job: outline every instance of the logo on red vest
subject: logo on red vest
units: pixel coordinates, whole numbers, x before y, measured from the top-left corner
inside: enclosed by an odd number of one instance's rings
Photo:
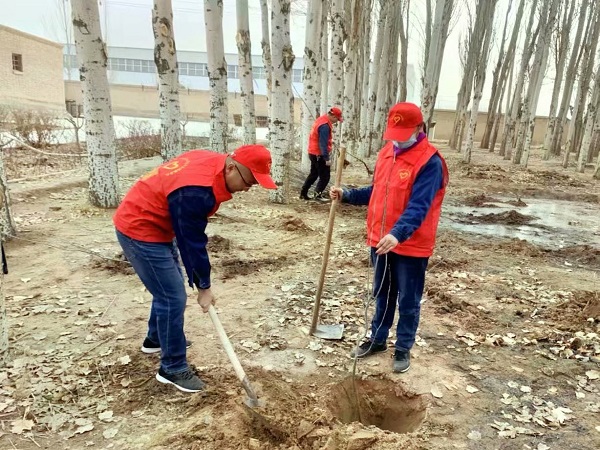
[[[190,161],[186,158],[180,158],[178,159],[173,161],[164,165],[163,164],[163,169],[168,172],[164,175],[168,176],[172,175],[182,170],[189,165]]]
[[[405,180],[406,179],[411,175],[411,171],[407,169],[401,169],[400,171],[399,169],[398,175],[401,180]]]

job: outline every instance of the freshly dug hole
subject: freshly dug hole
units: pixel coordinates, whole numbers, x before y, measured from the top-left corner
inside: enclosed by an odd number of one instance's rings
[[[331,390],[328,406],[333,415],[345,424],[359,422],[368,426],[372,425],[384,430],[400,433],[407,433],[417,430],[426,418],[427,410],[426,401],[419,395],[408,392],[399,385],[390,380],[356,380],[356,390],[353,384],[353,379],[350,377],[333,386]]]

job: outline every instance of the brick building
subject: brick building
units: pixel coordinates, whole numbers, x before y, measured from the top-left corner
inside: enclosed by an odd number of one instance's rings
[[[48,109],[62,113],[65,109],[65,96],[63,66],[63,45],[1,25],[0,26],[0,105],[26,109]]]

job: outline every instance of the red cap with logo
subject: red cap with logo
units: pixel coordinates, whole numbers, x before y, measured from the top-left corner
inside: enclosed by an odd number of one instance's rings
[[[339,121],[339,122],[343,122],[341,109],[336,107],[332,107],[329,111],[329,115],[330,114],[336,117]]]
[[[271,155],[268,149],[261,145],[247,145],[237,148],[230,156],[236,161],[249,169],[258,183],[263,187],[267,189],[277,189],[277,186],[270,175],[271,164],[272,162]]]
[[[420,109],[416,104],[405,102],[401,102],[393,106],[389,111],[386,130],[383,136],[383,140],[406,141],[414,134],[416,128],[423,123],[423,117]]]

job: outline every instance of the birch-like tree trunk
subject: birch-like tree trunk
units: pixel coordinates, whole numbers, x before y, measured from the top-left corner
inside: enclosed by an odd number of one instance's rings
[[[114,208],[120,203],[118,168],[117,163],[115,141],[115,131],[112,117],[110,93],[107,75],[107,51],[101,33],[98,3],[81,0],[72,0],[71,7],[77,57],[80,65],[79,71],[82,89],[84,113],[86,120],[86,143],[88,155],[89,179],[89,198],[92,205],[105,208]]]
[[[514,20],[511,38],[509,45],[505,53],[505,42],[512,5],[512,0],[510,0],[505,19],[502,36],[500,44],[500,50],[493,73],[491,98],[489,103],[486,124],[480,145],[481,148],[488,148],[490,136],[494,125],[496,121],[496,114],[501,103],[501,97],[504,91],[507,76],[508,68],[510,62],[509,58],[514,58],[514,50],[519,32],[519,26],[523,15],[525,0],[520,0],[516,17]],[[490,151],[494,150],[493,146]]]
[[[597,113],[600,106],[600,74],[597,70],[595,77],[594,87],[591,99],[588,105],[585,124],[585,128],[578,160],[577,169],[578,172],[583,173],[589,158],[588,157],[592,151],[592,147],[594,131],[597,123]],[[597,58],[600,62],[600,52]]]
[[[305,35],[303,88],[304,102],[302,102],[302,166],[303,170],[308,170],[310,166],[310,162],[308,154],[306,150],[309,136],[314,121],[319,117],[321,96],[321,64],[320,49],[321,45],[322,7],[322,0],[309,0],[306,21]]]
[[[511,91],[513,79],[515,58],[513,56],[510,60],[509,71],[509,75],[508,79],[505,79],[503,85],[500,100],[498,104],[498,109],[495,118],[489,143],[489,152],[494,152],[501,121],[505,121],[508,112],[510,108]],[[504,109],[504,114],[502,111],[502,103],[506,97],[506,105]]]
[[[531,7],[526,33],[523,50],[521,56],[521,62],[511,104],[510,114],[507,110],[500,148],[500,154],[507,160],[512,158],[513,139],[515,134],[517,119],[520,111],[522,94],[529,61],[533,52],[534,45],[532,41],[532,34],[533,25],[536,14],[537,4],[537,0],[533,0]]]
[[[361,79],[360,94],[360,101],[359,116],[357,119],[358,128],[359,152],[362,152],[363,143],[366,135],[367,122],[368,118],[369,86],[371,65],[371,44],[362,46],[362,63],[357,69]],[[362,17],[365,40],[370,43],[372,30],[372,13],[374,0],[369,0],[363,3]]]
[[[596,3],[593,9],[595,10],[592,31],[585,44],[577,93],[573,114],[568,131],[563,160],[563,168],[568,168],[569,154],[579,147],[581,138],[581,132],[583,128],[583,114],[588,95],[591,78],[594,67],[594,55],[599,42],[600,32],[600,6]]]
[[[255,113],[254,90],[251,53],[251,43],[249,25],[248,4],[248,0],[236,0],[236,7],[237,27],[236,42],[238,50],[238,60],[239,62],[238,71],[240,82],[242,109],[243,141],[245,145],[255,144],[256,140],[256,124]]]
[[[564,5],[565,10],[561,27],[556,29],[557,38],[559,41],[557,48],[558,53],[556,64],[556,72],[551,100],[550,109],[548,117],[548,123],[544,139],[543,148],[543,159],[547,160],[550,156],[550,147],[556,124],[556,117],[560,93],[562,84],[569,46],[569,40],[573,19],[576,2],[575,0],[571,0],[570,7],[567,0]],[[582,27],[578,27],[578,34],[580,35]],[[583,22],[580,24],[583,26]]]
[[[474,143],[474,137],[476,129],[478,112],[484,86],[491,40],[493,32],[493,27],[488,26],[485,30],[482,43],[481,43],[479,60],[475,70],[475,82],[473,98],[467,135],[467,140],[463,155],[463,162],[470,163],[472,151]],[[493,24],[494,18],[497,0],[487,0],[481,9],[480,13],[487,24]]]
[[[554,121],[549,120],[547,133],[545,137],[543,147],[544,151],[543,158],[547,160],[552,156],[556,156],[560,154],[563,133],[567,118],[567,114],[573,94],[575,82],[579,64],[583,53],[581,46],[582,37],[589,34],[589,29],[593,21],[593,13],[594,9],[590,8],[588,14],[589,0],[582,0],[580,8],[576,34],[571,49],[571,53],[567,67],[564,86],[558,113]],[[587,24],[585,33],[583,33],[585,24]]]
[[[519,163],[525,167],[527,167],[530,154],[532,140],[535,124],[535,116],[539,100],[542,84],[546,69],[550,50],[550,44],[554,27],[558,12],[559,2],[562,0],[551,0],[551,3],[545,2],[542,10],[538,40],[536,51],[532,66],[532,72],[527,95],[524,107],[524,138],[522,147],[518,146],[515,155],[514,163]]]
[[[9,342],[8,336],[9,332],[9,329],[7,317],[6,304],[4,290],[4,273],[0,269],[0,367],[6,367],[6,363],[8,354]]]
[[[204,13],[208,63],[208,71],[210,91],[210,135],[209,140],[211,149],[221,153],[226,153],[228,144],[228,110],[227,65],[224,54],[223,30],[222,26],[223,14],[223,0],[204,0]]]
[[[343,132],[340,140],[349,153],[353,153],[353,146],[357,139],[357,131],[356,112],[357,108],[356,101],[360,102],[360,95],[357,95],[357,75],[359,56],[359,45],[361,33],[361,21],[362,9],[360,4],[360,0],[346,0],[348,6],[347,17],[345,29],[348,31],[347,35],[346,56],[344,62],[344,87],[343,104],[342,109],[344,113]]]
[[[407,98],[407,71],[408,63],[407,59],[408,53],[408,34],[410,11],[410,0],[407,0],[405,13],[406,17],[406,24],[404,24],[402,14],[398,22],[399,30],[400,58],[400,63],[398,69],[398,89],[396,98],[396,102],[405,102]]]
[[[270,41],[269,20],[269,12],[267,0],[260,0],[261,12],[262,38],[261,43],[263,63],[265,70],[267,104],[267,108],[269,119],[269,130],[270,128],[271,99],[272,79],[272,62]]]
[[[329,14],[329,0],[324,0],[322,3],[322,13],[321,17],[322,21],[321,26],[321,49],[320,53],[321,57],[321,95],[319,116],[325,113],[328,109],[328,95],[329,73],[329,22],[328,18]]]
[[[380,69],[382,65],[382,58],[384,43],[387,37],[385,33],[387,17],[390,3],[386,0],[379,0],[379,14],[377,22],[377,33],[374,53],[373,58],[372,72],[368,75],[369,81],[367,108],[363,115],[366,120],[363,128],[361,125],[361,145],[358,153],[363,157],[369,156],[373,137],[373,126],[375,115],[379,85]]]
[[[289,181],[290,151],[293,146],[293,138],[290,132],[292,119],[291,114],[293,99],[291,88],[294,58],[290,37],[290,0],[272,0],[271,23],[272,61],[273,73],[271,100],[271,125],[270,132],[272,159],[272,176],[279,189],[270,192],[270,201],[277,203],[285,203],[288,197],[289,189]]]
[[[0,140],[0,210],[1,214],[0,221],[0,242],[4,241],[5,236],[11,236],[15,234],[14,224],[10,212],[10,205],[4,166],[2,147],[6,144]],[[4,282],[4,273],[0,269],[0,367],[4,367],[6,362],[7,352],[9,346],[8,333],[9,329],[6,311],[5,297],[3,288]],[[0,116],[3,116],[4,108],[0,106]],[[3,121],[3,117],[0,117],[0,126]],[[0,128],[0,138],[2,137]]]
[[[449,141],[449,146],[454,149],[461,151],[462,142],[467,116],[467,109],[470,102],[473,89],[473,81],[477,64],[483,48],[481,48],[485,38],[486,30],[490,26],[485,20],[485,15],[483,11],[488,3],[488,0],[478,0],[475,15],[475,20],[472,27],[469,31],[468,47],[462,82],[458,93],[456,111],[452,134]]]
[[[331,53],[328,94],[329,96],[329,106],[342,105],[344,88],[343,84],[344,78],[343,67],[345,56],[343,45],[345,37],[344,26],[344,0],[331,0]]]
[[[434,0],[425,0],[426,7],[426,11],[425,34],[425,43],[423,53],[423,57],[421,69],[421,85],[423,88],[425,81],[425,71],[427,67],[431,43],[432,31],[432,18],[433,14],[432,1]]]
[[[454,0],[436,0],[435,15],[432,28],[431,39],[427,61],[424,73],[424,78],[421,97],[421,105],[424,121],[427,125],[428,130],[433,117],[433,113],[438,90],[439,81],[445,46],[448,35],[448,31],[454,3]]]
[[[181,115],[180,111],[179,92],[178,67],[173,26],[173,17],[171,0],[154,0],[152,22],[155,41],[154,56],[159,82],[159,110],[161,121],[161,156],[165,162],[181,154],[182,150],[182,134],[180,121]]]

